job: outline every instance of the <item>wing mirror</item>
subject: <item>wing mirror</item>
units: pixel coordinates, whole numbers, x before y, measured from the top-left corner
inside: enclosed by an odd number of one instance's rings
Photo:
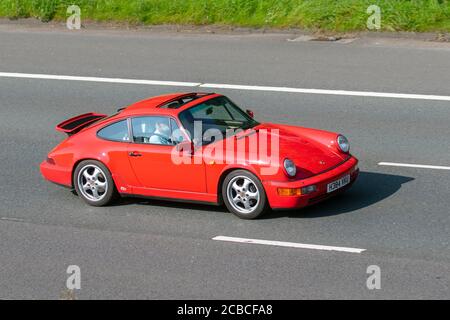
[[[247,109],[246,112],[251,118],[254,118],[254,112],[251,110]]]

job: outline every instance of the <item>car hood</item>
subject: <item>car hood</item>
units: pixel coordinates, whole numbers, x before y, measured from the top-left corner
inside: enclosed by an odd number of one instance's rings
[[[277,135],[279,139],[279,152],[281,165],[284,158],[289,158],[295,162],[297,169],[297,174],[296,178],[306,178],[328,170],[338,165],[348,159],[349,155],[338,152],[335,147],[326,144],[318,138],[326,136],[329,140],[334,140],[337,134],[323,131],[299,127],[279,125],[267,123],[263,123],[255,128],[260,130],[267,129],[268,141]]]

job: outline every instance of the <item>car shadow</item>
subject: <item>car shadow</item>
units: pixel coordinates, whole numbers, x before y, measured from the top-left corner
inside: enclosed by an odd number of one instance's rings
[[[113,203],[108,206],[136,205],[145,205],[157,207],[162,207],[179,209],[188,210],[209,211],[222,212],[228,212],[224,206],[212,205],[204,203],[187,202],[179,201],[164,200],[155,198],[147,198],[133,197],[128,197],[120,198]]]
[[[394,194],[400,189],[402,185],[415,179],[413,178],[404,176],[371,172],[360,172],[358,179],[350,189],[325,201],[304,208],[287,210],[274,210],[263,216],[259,219],[272,219],[285,217],[294,218],[316,218],[337,215],[351,212],[363,208],[368,207]],[[163,207],[187,210],[209,211],[220,212],[227,212],[225,205],[217,206],[199,203],[179,202],[175,202],[167,200],[152,199],[133,197],[125,197],[117,200],[110,206],[136,205],[148,205],[156,207]]]
[[[402,185],[415,179],[414,178],[404,176],[371,172],[360,172],[359,176],[352,187],[346,191],[320,203],[303,208],[288,210],[276,210],[262,217],[262,219],[271,219],[283,217],[298,218],[317,218],[342,214],[352,212],[362,208],[368,207],[387,198],[395,193],[400,189]]]

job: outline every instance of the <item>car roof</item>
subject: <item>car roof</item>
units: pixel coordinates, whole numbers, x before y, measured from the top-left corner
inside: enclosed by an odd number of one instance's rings
[[[183,93],[174,93],[157,96],[137,102],[127,107],[120,110],[120,116],[127,116],[149,114],[175,115],[193,106],[215,97],[220,96],[220,94],[199,92],[185,92]],[[174,108],[165,107],[168,103],[184,98],[188,98],[193,97],[195,98],[191,100]]]

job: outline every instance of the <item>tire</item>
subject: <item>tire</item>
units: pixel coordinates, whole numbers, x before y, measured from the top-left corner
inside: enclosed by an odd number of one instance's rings
[[[92,206],[104,206],[112,202],[115,198],[117,194],[114,182],[110,173],[106,166],[99,161],[91,160],[86,160],[79,163],[73,173],[73,181],[76,192],[86,203]]]
[[[253,174],[245,170],[235,170],[228,174],[225,178],[222,185],[222,198],[228,210],[240,218],[245,219],[254,219],[259,217],[267,211],[268,207],[268,203],[265,191],[263,186],[259,179]]]

